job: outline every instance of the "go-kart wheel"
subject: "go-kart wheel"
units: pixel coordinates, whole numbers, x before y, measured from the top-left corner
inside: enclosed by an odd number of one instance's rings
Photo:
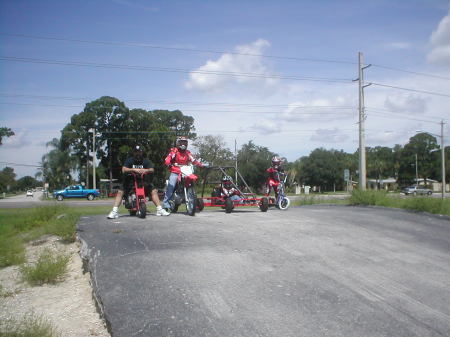
[[[267,211],[269,207],[269,203],[267,198],[265,197],[263,197],[260,202],[259,207],[262,212],[267,212]]]
[[[145,202],[143,201],[141,201],[139,205],[138,217],[141,218],[145,218],[146,216],[147,211]]]
[[[200,212],[204,209],[204,202],[202,198],[197,198],[196,207],[197,207],[197,211]]]
[[[233,202],[231,199],[226,199],[225,202],[225,212],[227,213],[231,213],[234,207],[234,203]]]
[[[290,205],[290,199],[286,197],[283,198],[279,200],[277,205],[280,210],[286,210]]]

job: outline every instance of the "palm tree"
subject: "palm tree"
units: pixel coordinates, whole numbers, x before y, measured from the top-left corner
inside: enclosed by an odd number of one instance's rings
[[[77,158],[71,155],[68,150],[62,150],[60,140],[54,137],[53,139],[45,145],[52,148],[48,153],[42,156],[40,170],[36,176],[39,177],[43,177],[43,181],[48,183],[51,189],[60,188],[70,184],[71,175],[71,171],[76,168]]]

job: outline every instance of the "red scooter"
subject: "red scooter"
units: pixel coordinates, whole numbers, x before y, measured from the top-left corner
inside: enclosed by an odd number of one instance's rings
[[[125,208],[129,209],[129,213],[132,217],[136,215],[140,218],[145,218],[147,213],[145,187],[145,178],[144,180],[145,173],[139,174],[132,172],[128,174],[133,177],[129,187],[128,194],[124,196],[124,202]]]

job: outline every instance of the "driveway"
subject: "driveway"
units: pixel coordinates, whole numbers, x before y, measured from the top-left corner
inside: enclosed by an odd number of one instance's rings
[[[264,214],[257,209],[242,209],[227,215],[221,210],[203,212],[192,218],[182,213],[160,218],[150,215],[145,219],[124,216],[114,220],[107,220],[105,216],[91,216],[82,218],[78,226],[78,232],[92,277],[95,292],[113,337],[152,336],[238,337],[329,336],[357,337],[366,336],[450,336],[450,218],[383,208],[313,205],[281,211],[273,209]]]

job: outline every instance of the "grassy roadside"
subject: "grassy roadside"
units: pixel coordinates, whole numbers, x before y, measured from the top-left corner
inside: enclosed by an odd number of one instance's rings
[[[388,194],[388,193],[381,191],[364,191],[354,190],[348,202],[352,205],[370,205],[397,208],[443,215],[450,215],[450,198],[446,198],[443,200],[440,198],[434,198],[426,196],[420,197],[415,197],[401,198],[397,196]]]
[[[426,212],[434,214],[450,215],[450,198],[445,199],[428,197],[429,196],[417,197],[410,196],[406,198],[402,198],[397,194],[389,194],[383,191],[376,191],[370,190],[364,191],[354,190],[348,198],[343,199],[327,198],[323,198],[319,195],[302,196],[298,198],[291,203],[292,206],[297,206],[319,204],[330,204],[355,205],[369,205],[403,209],[421,212]]]

